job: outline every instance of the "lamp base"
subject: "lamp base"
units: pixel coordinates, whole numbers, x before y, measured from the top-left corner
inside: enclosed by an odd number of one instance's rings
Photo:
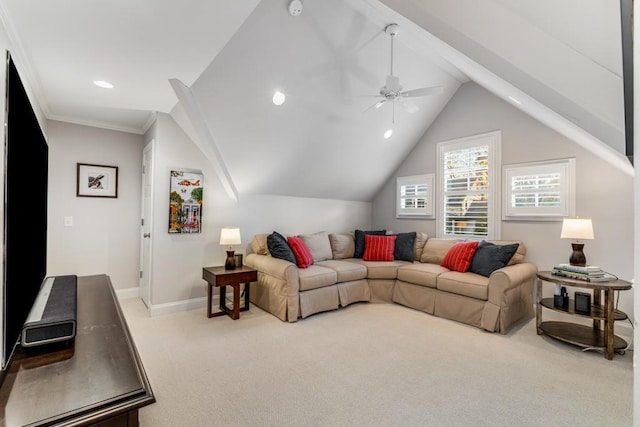
[[[225,263],[225,270],[234,270],[236,267],[234,255],[234,250],[229,250],[231,251],[226,251],[227,255],[227,257]]]
[[[586,266],[586,258],[583,251],[584,244],[576,243],[572,243],[572,248],[573,250],[570,257],[570,265],[575,266],[579,266],[583,267]]]

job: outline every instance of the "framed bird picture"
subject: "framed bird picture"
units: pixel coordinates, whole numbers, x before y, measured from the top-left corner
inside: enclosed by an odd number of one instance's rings
[[[77,197],[95,197],[118,198],[118,166],[100,165],[77,163]]]

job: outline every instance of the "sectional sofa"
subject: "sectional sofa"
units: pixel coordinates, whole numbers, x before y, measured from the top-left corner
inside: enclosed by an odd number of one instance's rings
[[[245,265],[258,270],[258,281],[251,285],[251,302],[284,321],[293,322],[317,313],[336,309],[358,302],[395,303],[441,317],[464,323],[492,332],[507,333],[512,326],[521,321],[533,317],[533,284],[537,270],[536,266],[525,261],[526,249],[521,241],[506,241],[476,242],[470,271],[451,264],[452,253],[460,254],[460,248],[475,245],[458,240],[431,238],[420,232],[391,235],[383,230],[368,232],[357,230],[353,233],[331,234],[324,232],[295,236],[297,240],[288,239],[289,243],[302,242],[307,258],[314,257],[299,267],[299,262],[277,253],[270,240],[278,232],[254,235]],[[388,247],[382,259],[373,254],[374,242],[392,240],[395,245],[393,257],[389,260]],[[496,253],[504,259],[494,259]],[[387,239],[378,235],[397,237]]]

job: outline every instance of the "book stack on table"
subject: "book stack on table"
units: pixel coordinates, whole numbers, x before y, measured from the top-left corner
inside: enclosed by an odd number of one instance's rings
[[[582,280],[588,282],[604,282],[614,280],[615,278],[607,273],[599,267],[595,266],[575,266],[568,264],[559,264],[553,267],[552,273],[553,275],[565,277],[578,280]]]

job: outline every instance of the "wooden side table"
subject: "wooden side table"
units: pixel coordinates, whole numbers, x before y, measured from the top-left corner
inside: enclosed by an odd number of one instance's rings
[[[631,290],[631,283],[619,279],[603,282],[589,282],[553,275],[551,271],[539,271],[537,275],[537,294],[536,317],[537,335],[543,334],[588,349],[603,350],[605,358],[612,360],[614,352],[624,353],[627,346],[626,341],[614,334],[614,321],[627,319],[627,315],[623,312],[614,308],[614,291]],[[586,313],[579,313],[575,311],[573,299],[567,307],[558,307],[553,304],[553,298],[542,298],[542,285],[543,281],[565,286],[589,289],[593,290],[593,300],[590,311]],[[542,321],[542,307],[574,316],[580,316],[589,318],[593,320],[593,326],[589,327],[568,322]],[[601,305],[601,294],[604,290],[604,305]],[[600,321],[604,321],[604,330],[600,326]]]
[[[235,320],[239,318],[240,312],[249,310],[250,288],[250,283],[257,281],[257,271],[245,266],[239,267],[233,270],[226,270],[224,266],[204,267],[202,279],[208,282],[207,318],[215,317],[226,314]],[[212,312],[212,293],[213,287],[220,287],[220,293],[219,312]],[[233,307],[230,309],[226,304],[226,287],[230,285],[233,289]],[[244,306],[240,309],[240,285],[245,283],[244,296]]]

